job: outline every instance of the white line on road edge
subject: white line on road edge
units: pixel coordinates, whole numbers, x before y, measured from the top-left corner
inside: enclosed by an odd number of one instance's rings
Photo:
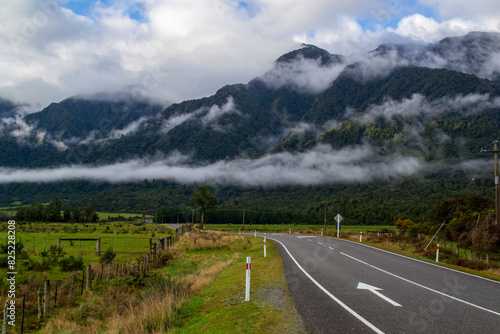
[[[332,299],[347,311],[375,332],[379,334],[384,334],[384,332],[379,329],[372,324],[357,313],[341,301],[331,293],[319,283],[307,272],[303,268],[292,255],[283,243],[273,238],[273,240],[281,244],[286,251],[290,257],[301,271],[317,286],[328,296]]]
[[[500,284],[500,281],[496,281],[491,279],[476,275],[450,268],[430,262],[428,262],[418,259],[404,255],[389,251],[379,248],[365,244],[354,242],[349,240],[341,239],[337,239],[338,241],[343,242],[359,245],[365,247],[382,252],[403,258],[421,263],[445,270],[451,271],[457,273],[468,276],[498,284]]]
[[[474,307],[500,316],[500,313],[480,306],[466,301],[444,293],[428,287],[415,282],[397,275],[380,268],[358,259],[342,252],[339,253],[343,255],[361,263],[380,271],[387,274],[422,288],[449,298],[466,304]]]

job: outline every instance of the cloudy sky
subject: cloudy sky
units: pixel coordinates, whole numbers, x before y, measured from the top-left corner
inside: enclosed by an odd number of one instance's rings
[[[250,0],[246,1],[222,0],[0,0],[0,97],[31,105],[34,110],[73,95],[125,91],[140,96],[147,96],[168,103],[210,95],[224,84],[246,82],[270,69],[274,60],[284,53],[300,47],[301,43],[314,44],[333,53],[349,55],[372,50],[382,43],[433,43],[444,37],[464,35],[471,31],[500,31],[500,6],[497,0],[439,0],[392,1],[366,0],[347,1],[333,0]]]

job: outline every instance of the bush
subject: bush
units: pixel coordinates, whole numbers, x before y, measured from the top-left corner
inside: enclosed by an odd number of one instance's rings
[[[0,268],[7,268],[8,266],[8,258],[6,256],[2,256],[1,258],[0,256]]]
[[[67,258],[63,258],[59,260],[59,265],[61,270],[64,271],[72,271],[83,270],[84,266],[83,259],[81,256],[76,257],[70,256]]]
[[[46,271],[50,270],[51,266],[51,261],[47,258],[43,258],[40,262],[30,258],[22,264],[28,269],[26,270],[39,271]]]
[[[111,263],[114,259],[116,257],[116,253],[113,251],[112,247],[109,247],[106,251],[101,257],[100,259],[100,263]]]

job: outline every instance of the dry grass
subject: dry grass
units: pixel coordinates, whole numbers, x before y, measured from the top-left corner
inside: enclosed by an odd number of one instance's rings
[[[193,250],[202,250],[221,249],[225,247],[229,247],[229,244],[239,239],[243,239],[243,237],[228,234],[224,232],[204,231],[194,231],[183,234],[180,238],[178,242],[174,244],[173,248],[180,251]]]
[[[158,276],[138,293],[129,286],[124,285],[116,286],[106,286],[96,291],[87,291],[78,307],[68,310],[60,310],[59,314],[53,316],[47,323],[42,333],[116,333],[124,334],[147,333],[164,333],[173,327],[178,318],[178,312],[183,303],[187,301],[190,295],[198,293],[204,288],[208,286],[223,269],[231,265],[238,256],[236,252],[231,259],[225,261],[213,256],[205,259],[200,264],[203,268],[194,273],[178,279],[173,279],[168,276]],[[222,233],[210,232],[195,233],[191,232],[182,236],[179,241],[169,252],[164,254],[165,263],[183,257],[182,252],[188,250],[201,250],[228,247],[231,242],[243,238]]]

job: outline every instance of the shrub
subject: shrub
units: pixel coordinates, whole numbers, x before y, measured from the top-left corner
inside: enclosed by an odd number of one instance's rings
[[[38,271],[46,271],[50,270],[51,266],[51,262],[48,258],[44,257],[41,261],[37,261],[30,258],[26,259],[28,260],[23,263],[27,270]]]
[[[8,266],[8,258],[6,256],[2,256],[1,258],[0,256],[0,268],[7,268]]]
[[[63,258],[59,260],[59,265],[61,270],[64,271],[68,271],[83,270],[84,266],[83,259],[81,256],[76,257],[70,256],[67,258]]]
[[[100,263],[111,263],[114,259],[116,257],[116,253],[114,252],[112,247],[109,247],[106,251],[101,257],[100,259]]]

